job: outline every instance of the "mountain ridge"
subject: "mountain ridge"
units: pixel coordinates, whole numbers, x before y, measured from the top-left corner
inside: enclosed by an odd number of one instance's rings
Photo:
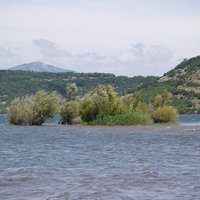
[[[55,73],[70,72],[74,72],[74,71],[66,69],[62,69],[54,66],[52,65],[46,64],[39,61],[35,61],[37,62],[26,63],[12,67],[7,70],[21,70],[26,71],[43,72],[50,72]]]

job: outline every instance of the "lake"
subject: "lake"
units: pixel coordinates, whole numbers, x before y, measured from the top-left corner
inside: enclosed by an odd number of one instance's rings
[[[0,114],[0,199],[5,200],[77,200],[81,199],[86,200],[161,200],[194,200],[200,198],[200,115],[181,115],[179,119],[180,125],[174,126],[116,126],[112,127],[106,126],[85,126],[77,125],[73,126],[63,125],[57,125],[57,117],[49,120],[42,126],[16,126],[7,124],[4,115]]]

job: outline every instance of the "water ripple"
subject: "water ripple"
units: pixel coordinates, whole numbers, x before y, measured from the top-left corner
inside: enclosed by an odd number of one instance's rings
[[[83,126],[65,126],[51,125],[23,127],[4,125],[1,127],[0,142],[0,199],[7,200],[42,200],[62,200],[95,199],[138,200],[155,199],[159,200],[199,199],[200,193],[200,126],[195,125],[167,126],[132,126],[128,127],[118,126],[114,127],[98,126],[91,127]]]

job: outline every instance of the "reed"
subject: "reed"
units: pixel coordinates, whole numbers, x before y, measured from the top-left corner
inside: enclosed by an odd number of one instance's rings
[[[145,114],[137,112],[126,111],[121,114],[119,114],[111,116],[105,116],[101,118],[97,118],[88,124],[93,125],[111,125],[109,126],[116,125],[148,125],[153,123],[151,117],[147,114]]]

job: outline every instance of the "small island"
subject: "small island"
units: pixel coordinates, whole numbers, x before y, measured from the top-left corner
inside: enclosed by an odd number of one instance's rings
[[[175,122],[178,116],[177,109],[171,106],[172,100],[168,91],[164,90],[162,94],[158,94],[154,100],[153,104],[140,101],[141,91],[137,91],[133,94],[126,94],[122,96],[118,96],[111,85],[99,85],[93,90],[82,96],[76,96],[78,89],[75,83],[71,83],[67,85],[67,97],[61,102],[59,102],[59,97],[56,91],[49,93],[42,90],[38,91],[35,95],[16,98],[12,101],[10,106],[6,109],[7,119],[10,124],[21,125],[42,125],[47,118],[53,117],[55,113],[60,113],[61,119],[58,123],[63,124],[68,124],[70,125],[75,124],[98,125],[147,125],[155,123],[162,123]]]

